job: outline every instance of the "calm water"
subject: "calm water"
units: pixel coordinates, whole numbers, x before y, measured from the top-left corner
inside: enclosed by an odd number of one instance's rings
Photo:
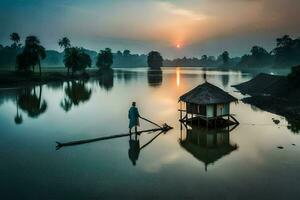
[[[228,134],[227,130],[208,133],[202,129],[187,130],[184,126],[182,132],[180,128],[178,108],[178,97],[204,81],[203,77],[204,71],[200,69],[167,68],[163,70],[163,75],[148,73],[146,69],[139,69],[128,71],[118,70],[112,75],[108,75],[99,80],[91,80],[86,82],[56,83],[28,88],[0,91],[0,193],[1,199],[138,199],[144,198],[152,199],[299,199],[300,170],[300,136],[295,128],[288,126],[289,122],[282,117],[266,112],[241,102],[231,105],[231,110],[241,124]],[[136,101],[141,115],[161,124],[166,122],[175,128],[165,134],[152,133],[141,135],[138,139],[126,137],[55,150],[55,141],[61,142],[112,135],[126,132],[128,124],[127,117],[128,109],[132,101]],[[250,79],[254,75],[237,71],[215,71],[206,71],[208,81],[224,89],[239,99],[243,97],[230,86]],[[152,128],[152,125],[141,121],[141,129]],[[273,121],[272,117],[281,121],[277,126]],[[276,148],[281,145],[283,149]]]

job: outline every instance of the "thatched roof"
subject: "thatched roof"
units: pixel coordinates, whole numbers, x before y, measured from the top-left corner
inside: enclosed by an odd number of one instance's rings
[[[179,101],[188,102],[186,103],[203,104],[212,104],[225,103],[229,103],[235,101],[237,101],[237,99],[229,94],[218,87],[211,84],[207,82],[205,82],[205,83],[198,86],[193,89],[185,94],[181,96],[180,95]]]

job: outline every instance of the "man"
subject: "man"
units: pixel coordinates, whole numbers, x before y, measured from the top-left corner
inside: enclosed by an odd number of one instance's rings
[[[137,126],[139,126],[139,118],[140,116],[137,108],[136,107],[136,102],[132,102],[132,104],[131,108],[130,108],[128,113],[129,123],[129,133],[131,133],[131,130],[134,126],[135,128],[135,132],[137,132]]]

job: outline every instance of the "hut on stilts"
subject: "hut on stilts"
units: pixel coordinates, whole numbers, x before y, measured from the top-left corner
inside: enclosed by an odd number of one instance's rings
[[[186,93],[179,97],[180,109],[179,108],[180,116],[180,122],[191,124],[203,125],[209,128],[222,127],[236,124],[240,124],[233,116],[230,112],[230,103],[239,101],[236,98],[224,91],[218,87],[211,84],[207,82],[198,86]]]

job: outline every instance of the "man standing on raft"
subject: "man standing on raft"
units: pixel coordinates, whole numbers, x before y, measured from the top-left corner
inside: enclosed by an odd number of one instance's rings
[[[132,102],[132,104],[131,108],[130,108],[128,113],[129,123],[129,132],[131,135],[131,130],[134,126],[135,128],[135,132],[137,132],[137,126],[141,125],[139,123],[139,118],[140,116],[138,110],[136,106],[136,102]]]

